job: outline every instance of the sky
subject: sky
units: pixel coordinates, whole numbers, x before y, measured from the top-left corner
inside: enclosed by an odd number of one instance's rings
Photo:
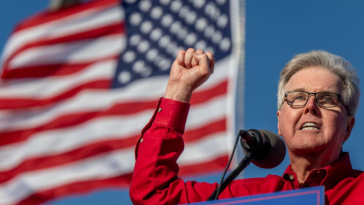
[[[360,78],[364,81],[364,29],[363,25],[364,19],[364,2],[359,0],[323,0],[319,1],[311,0],[302,1],[280,0],[273,1],[269,0],[246,0],[245,75],[245,85],[244,90],[245,94],[244,103],[245,108],[244,117],[244,127],[238,129],[265,129],[277,133],[276,98],[277,88],[280,71],[291,58],[297,54],[314,50],[325,50],[331,53],[342,56],[356,67]],[[48,6],[49,0],[28,1],[24,0],[2,1],[0,8],[0,49],[2,50],[7,39],[16,23],[30,15],[42,10]],[[127,190],[107,190],[79,196],[70,197],[48,203],[49,205],[98,204],[131,204]],[[364,170],[364,161],[362,157],[362,146],[364,138],[359,131],[364,122],[363,96],[361,100],[356,117],[356,123],[350,138],[344,145],[344,151],[349,152],[354,169]],[[288,155],[282,164],[272,170],[266,170],[250,165],[244,172],[244,178],[263,177],[269,174],[281,175],[289,164]],[[218,181],[222,173],[210,173],[203,176],[193,176],[184,179],[211,182]],[[363,81],[359,88],[364,91]]]

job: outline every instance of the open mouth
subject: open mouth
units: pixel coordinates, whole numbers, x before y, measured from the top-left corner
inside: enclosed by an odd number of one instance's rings
[[[300,130],[320,130],[320,128],[317,123],[311,122],[307,122],[303,124]]]

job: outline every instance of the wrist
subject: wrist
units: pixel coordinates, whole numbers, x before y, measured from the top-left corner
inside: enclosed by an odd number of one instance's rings
[[[192,95],[192,90],[182,86],[169,85],[171,84],[169,82],[168,84],[164,98],[170,99],[186,103],[189,103]]]

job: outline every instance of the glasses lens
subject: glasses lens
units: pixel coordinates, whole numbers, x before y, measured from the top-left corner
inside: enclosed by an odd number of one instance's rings
[[[329,108],[330,107],[335,107],[337,105],[338,101],[339,100],[337,95],[332,93],[322,92],[321,92],[317,94],[317,102],[320,106]]]
[[[287,95],[287,100],[288,104],[294,107],[297,107],[304,106],[307,101],[309,94],[304,92],[288,92]]]

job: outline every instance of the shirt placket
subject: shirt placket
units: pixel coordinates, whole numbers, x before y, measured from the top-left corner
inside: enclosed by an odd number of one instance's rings
[[[319,186],[323,183],[322,182],[326,175],[326,170],[322,169],[318,169],[320,170],[312,170],[302,186],[303,187],[308,187]]]
[[[299,185],[296,174],[293,172],[289,172],[291,173],[286,173],[284,176],[285,181],[289,184],[290,184],[291,188],[294,189],[299,188]]]

